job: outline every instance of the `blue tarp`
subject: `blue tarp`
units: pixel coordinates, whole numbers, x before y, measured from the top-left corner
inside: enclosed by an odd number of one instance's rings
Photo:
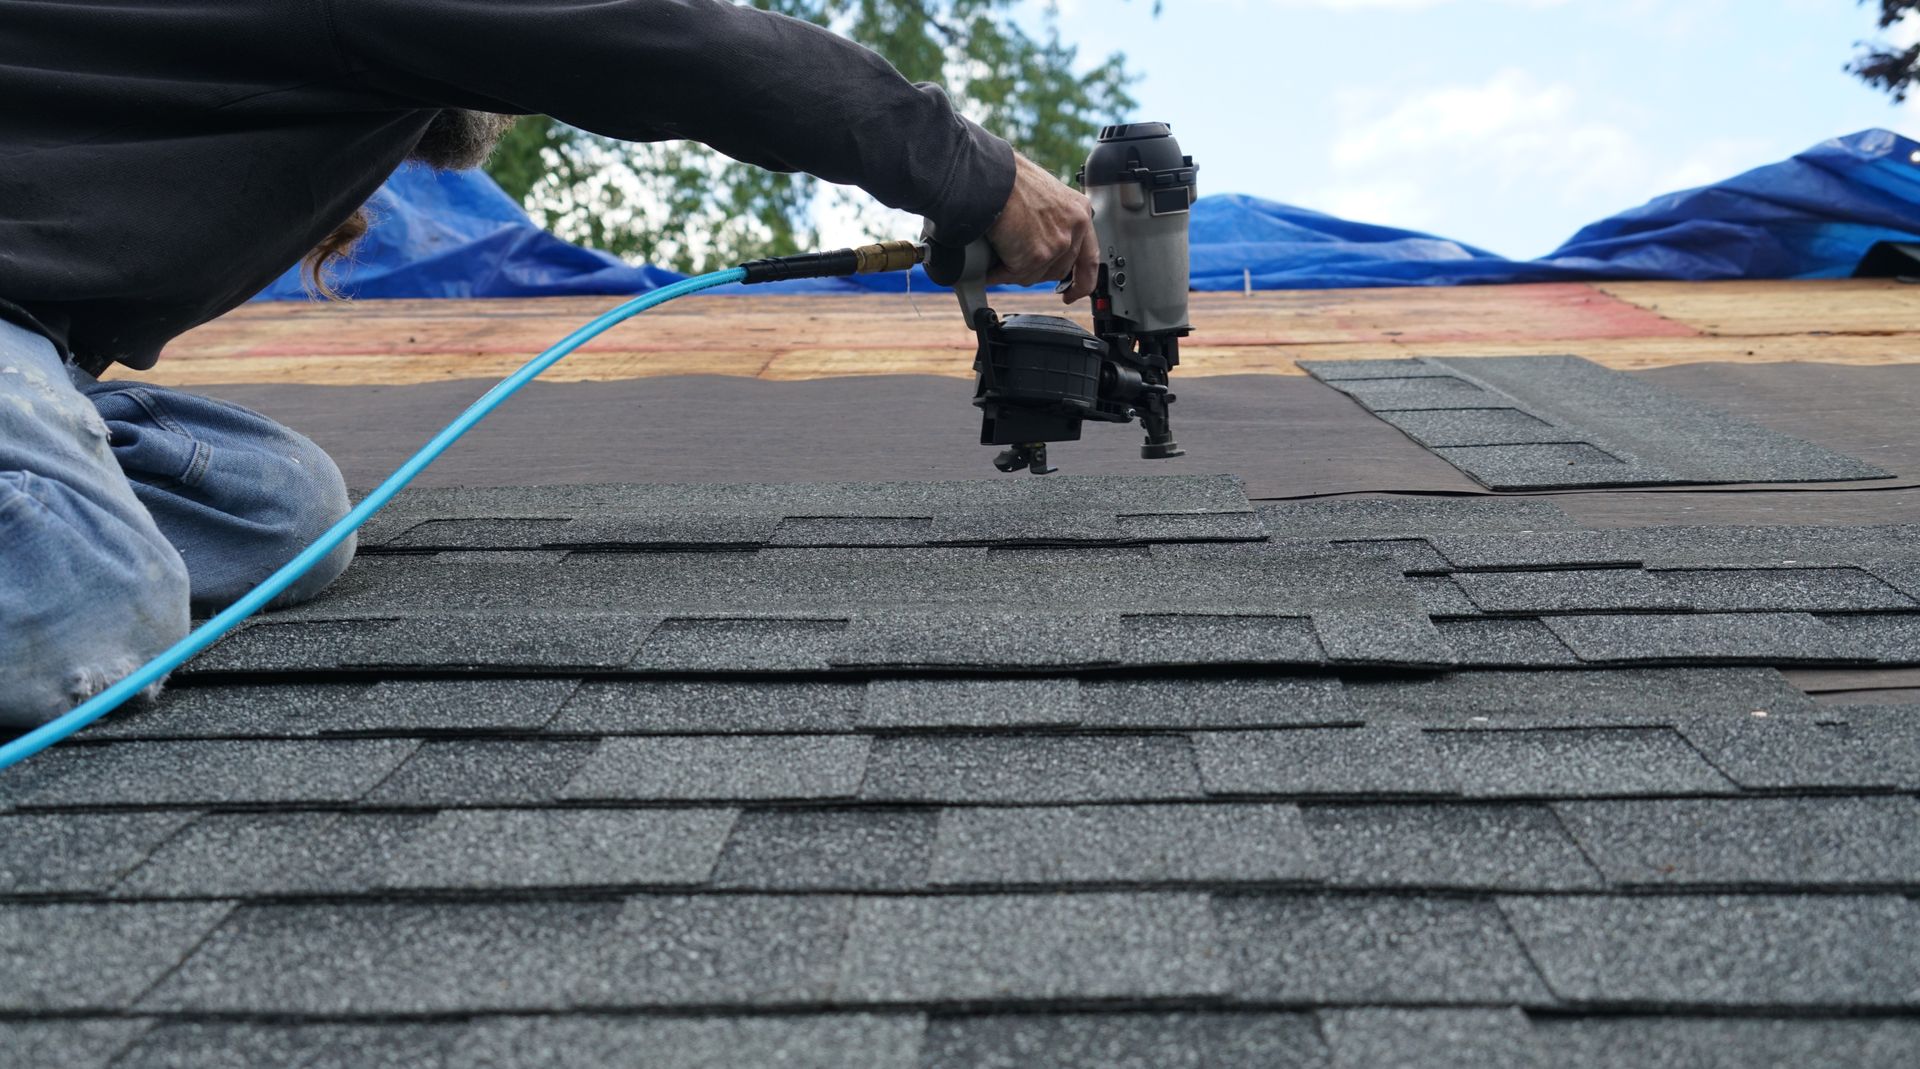
[[[481,171],[436,173],[422,164],[409,163],[398,169],[367,203],[374,225],[353,250],[353,262],[338,273],[337,286],[344,295],[360,298],[455,298],[638,294],[678,280],[684,276],[655,266],[631,266],[608,254],[572,245],[533,225],[522,209]],[[254,299],[259,300],[308,299],[298,268],[288,271]]]
[[[1823,143],[1792,158],[1707,187],[1675,193],[1584,228],[1552,254],[1535,261],[1513,261],[1444,237],[1360,223],[1244,195],[1210,195],[1197,202],[1192,222],[1193,287],[1200,290],[1275,289],[1639,279],[1691,280],[1843,277],[1878,240],[1920,240],[1920,143],[1886,131],[1871,130]],[[373,201],[377,221],[340,288],[358,297],[470,297],[640,293],[681,277],[662,268],[628,266],[608,255],[572,246],[534,227],[516,205],[479,172],[437,174],[412,164],[395,174]],[[903,275],[776,284],[788,292],[898,292],[908,285]],[[290,272],[261,295],[265,299],[304,298],[298,274]],[[917,272],[914,290],[934,288]]]

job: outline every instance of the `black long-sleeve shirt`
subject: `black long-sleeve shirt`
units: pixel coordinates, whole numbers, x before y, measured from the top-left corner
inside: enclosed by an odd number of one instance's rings
[[[435,114],[445,107],[546,116],[624,140],[696,139],[744,162],[862,186],[887,205],[929,216],[961,237],[983,233],[1012,190],[1014,157],[1007,144],[959,116],[938,87],[910,85],[879,56],[811,24],[716,0],[0,0],[0,316],[41,331],[83,366],[150,368],[167,340],[244,302],[351,214],[408,155]]]

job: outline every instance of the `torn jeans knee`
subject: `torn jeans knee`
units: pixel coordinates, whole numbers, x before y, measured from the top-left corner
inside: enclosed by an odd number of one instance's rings
[[[130,529],[61,485],[24,472],[0,472],[0,543],[6,547],[0,562],[0,726],[24,728],[44,723],[127,675],[184,636],[189,628],[187,574],[183,561],[163,539]]]
[[[0,727],[30,727],[56,717],[182,638],[190,624],[186,564],[139,501],[109,449],[107,428],[92,405],[75,390],[57,351],[44,337],[0,319]]]

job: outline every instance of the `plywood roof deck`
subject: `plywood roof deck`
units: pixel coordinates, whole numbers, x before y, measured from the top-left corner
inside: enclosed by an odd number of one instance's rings
[[[1517,286],[1300,291],[1194,295],[1193,319],[1199,329],[1184,350],[1183,375],[1299,374],[1296,361],[1568,352],[1623,371],[1702,362],[1763,363],[1802,361],[1873,365],[1915,362],[1920,351],[1920,289],[1887,279],[1798,282],[1554,284]],[[255,384],[393,385],[503,376],[590,317],[618,302],[616,298],[523,299],[250,304],[175,341],[157,368],[140,376],[167,385]],[[702,374],[789,381],[885,373],[970,377],[971,341],[947,295],[920,294],[831,297],[709,295],[675,302],[610,332],[542,376],[549,381],[601,381]],[[1002,300],[1002,311],[1059,311],[1050,297],[1024,296]]]

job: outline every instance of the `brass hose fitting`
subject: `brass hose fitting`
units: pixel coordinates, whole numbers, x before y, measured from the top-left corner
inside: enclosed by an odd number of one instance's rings
[[[910,240],[893,240],[858,247],[853,250],[857,264],[855,273],[877,273],[909,269],[922,261],[924,247]]]

